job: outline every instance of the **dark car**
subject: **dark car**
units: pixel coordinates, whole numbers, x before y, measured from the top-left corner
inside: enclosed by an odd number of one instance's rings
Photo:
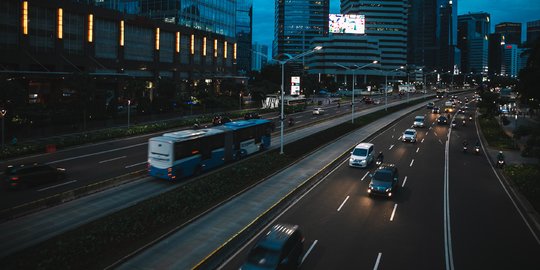
[[[244,117],[245,120],[254,119],[259,119],[262,117],[258,114],[259,113],[249,112],[245,114]]]
[[[35,163],[33,164],[28,164],[12,166],[8,166],[5,171],[5,186],[9,188],[20,188],[30,186],[34,186],[48,183],[60,180],[65,179],[65,168],[57,168],[49,165],[43,164]]]
[[[434,102],[429,102],[426,106],[427,109],[433,109],[433,108],[435,104]]]
[[[304,238],[297,225],[281,224],[276,224],[256,243],[249,253],[245,263],[241,267],[242,270],[264,269],[296,269],[300,266],[302,259]]]
[[[440,108],[438,107],[433,107],[432,109],[432,113],[436,114],[440,113]]]
[[[397,167],[393,164],[384,163],[372,174],[372,178],[368,188],[368,195],[381,195],[389,197],[392,197],[394,193],[398,186],[398,181],[399,176]]]
[[[438,117],[437,122],[440,125],[447,125],[448,123],[448,118],[445,116],[442,115]]]
[[[231,122],[231,119],[229,117],[223,116],[218,115],[213,118],[212,124],[215,126],[221,125],[225,123]]]

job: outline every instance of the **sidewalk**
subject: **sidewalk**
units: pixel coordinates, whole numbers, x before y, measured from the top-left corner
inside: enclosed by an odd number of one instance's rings
[[[521,138],[520,140],[515,140],[516,143],[519,150],[503,150],[506,164],[510,165],[527,164],[538,164],[539,159],[534,157],[523,157],[521,153],[525,146],[525,139]],[[501,125],[503,130],[510,138],[515,137],[513,133],[515,128],[521,125],[539,125],[540,123],[536,120],[532,118],[527,117],[519,116],[517,120],[513,115],[506,117],[511,122],[507,125]],[[499,149],[492,147],[488,147],[488,151],[492,160],[494,161],[496,160]],[[500,124],[500,117],[497,117]]]

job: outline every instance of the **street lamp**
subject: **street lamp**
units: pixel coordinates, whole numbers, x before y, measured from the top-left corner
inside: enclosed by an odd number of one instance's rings
[[[5,141],[4,124],[4,120],[6,113],[7,115],[7,110],[5,109],[1,109],[0,112],[0,116],[2,119],[2,127],[1,131],[2,135],[2,149],[4,149],[5,145]]]
[[[289,54],[285,53],[279,55],[283,55],[287,57],[287,59],[283,60],[272,59],[278,62],[281,66],[281,80],[282,78],[281,87],[281,104],[280,123],[281,121],[280,128],[281,126],[280,133],[280,154],[284,153],[283,149],[284,139],[284,82],[284,67],[287,62],[303,57],[321,49],[322,49],[322,46],[317,46],[312,49],[302,53],[295,56],[294,57]]]
[[[385,89],[384,87],[385,95],[385,111],[387,111],[387,103],[388,105],[387,98],[387,81],[388,73],[396,71],[404,68],[404,66],[400,66],[399,68],[391,70],[392,71],[386,71],[385,74]]]
[[[131,102],[132,101],[128,100],[127,105],[128,105],[127,112],[127,127],[129,130],[130,126],[130,106]]]
[[[352,72],[353,77],[352,88],[352,93],[351,112],[351,123],[354,123],[354,110],[355,102],[354,104],[355,90],[355,86],[356,82],[355,77],[356,79],[355,73],[356,71],[374,64],[377,64],[378,62],[379,61],[375,60],[374,61],[365,65],[361,66],[353,65],[357,67],[355,68],[350,68],[340,64],[336,63],[334,63],[334,64],[347,70],[351,70]]]

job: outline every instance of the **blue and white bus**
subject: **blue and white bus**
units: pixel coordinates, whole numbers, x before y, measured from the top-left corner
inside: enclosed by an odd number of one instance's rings
[[[270,147],[271,135],[271,121],[264,119],[251,119],[231,122],[216,127],[193,130],[188,130],[166,133],[161,136],[149,139],[148,158],[148,171],[151,176],[169,180],[173,180],[199,174],[203,172],[214,168]]]

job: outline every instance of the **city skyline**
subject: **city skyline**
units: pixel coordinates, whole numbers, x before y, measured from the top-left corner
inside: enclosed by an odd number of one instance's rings
[[[491,27],[490,32],[493,33],[495,25],[502,22],[521,22],[523,27],[522,32],[522,40],[525,41],[526,23],[530,21],[540,20],[540,1],[534,0],[514,0],[510,6],[506,0],[462,0],[458,1],[458,15],[480,12],[488,12],[491,16]],[[274,13],[275,5],[274,1],[260,0],[253,0],[253,43],[257,43],[267,45],[271,49],[274,36]],[[340,0],[330,0],[330,13],[340,13]],[[273,53],[269,51],[270,56]]]

